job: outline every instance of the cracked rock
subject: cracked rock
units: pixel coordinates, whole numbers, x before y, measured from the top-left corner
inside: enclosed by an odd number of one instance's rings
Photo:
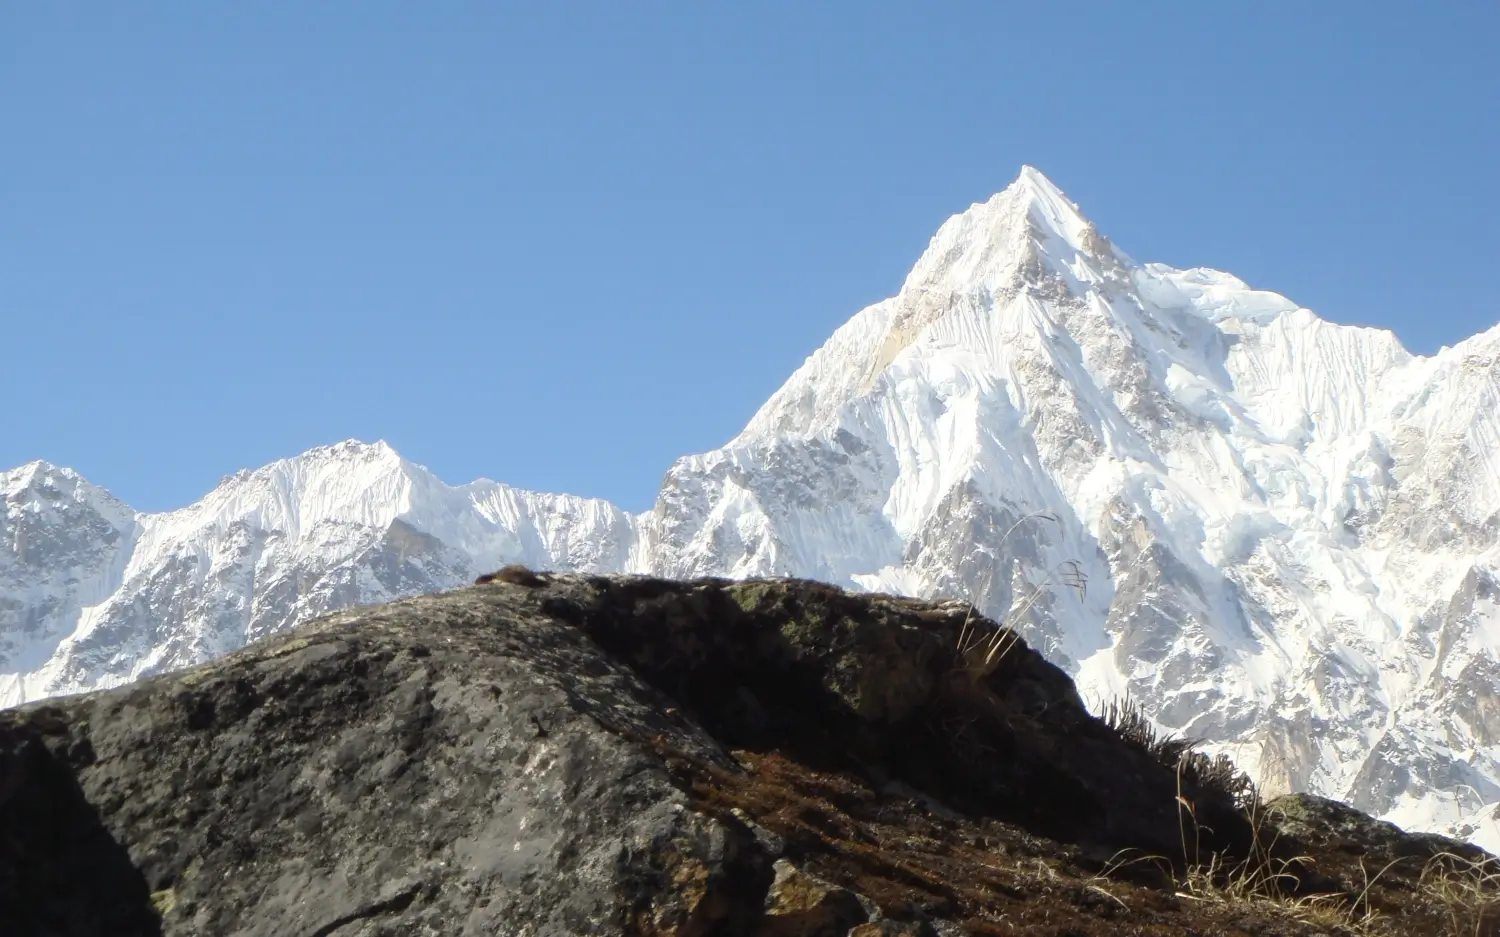
[[[854,893],[823,881],[796,868],[792,863],[782,859],[775,862],[775,876],[765,900],[765,916],[754,937],[843,937],[855,926],[867,920],[866,912]]]

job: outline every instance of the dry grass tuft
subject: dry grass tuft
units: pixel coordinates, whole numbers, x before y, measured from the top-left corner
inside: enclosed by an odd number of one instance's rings
[[[958,656],[967,670],[981,678],[992,673],[1020,638],[1016,628],[1041,598],[1054,588],[1066,588],[1075,591],[1081,600],[1086,596],[1088,577],[1079,562],[1067,560],[1054,567],[1040,583],[1036,584],[1020,603],[1012,607],[999,627],[982,627],[990,624],[978,616],[977,607],[971,602],[957,641]],[[1049,512],[1035,512],[1021,517],[1006,530],[997,543],[997,551],[1022,524],[1033,520],[1061,524],[1060,518]],[[980,595],[989,589],[994,574],[992,569],[979,591]]]
[[[1247,859],[1230,866],[1220,865],[1217,858],[1193,867],[1178,882],[1179,895],[1193,899],[1273,908],[1292,920],[1354,937],[1379,937],[1411,933],[1410,926],[1373,906],[1373,892],[1396,866],[1417,861],[1410,857],[1393,859],[1373,874],[1360,862],[1362,880],[1354,891],[1303,895],[1295,894],[1300,872],[1313,864],[1309,856],[1282,859],[1271,856],[1274,841]],[[1424,930],[1433,937],[1500,937],[1500,860],[1489,857],[1475,859],[1444,851],[1425,861],[1414,891],[1404,902],[1408,910],[1420,909],[1426,919],[1446,919],[1440,930]]]
[[[1182,844],[1184,862],[1181,867],[1164,856],[1118,854],[1095,878],[1100,881],[1114,879],[1136,865],[1147,865],[1170,883],[1177,898],[1223,908],[1252,911],[1351,937],[1381,937],[1389,932],[1386,919],[1371,909],[1366,897],[1380,876],[1366,879],[1359,894],[1339,893],[1299,894],[1305,873],[1316,864],[1311,856],[1276,856],[1277,833],[1263,839],[1269,824],[1257,804],[1248,811],[1256,837],[1248,856],[1233,861],[1220,854],[1198,855],[1196,845],[1200,834],[1190,802],[1178,792],[1183,817]]]
[[[1452,937],[1500,937],[1500,862],[1492,858],[1472,859],[1445,852],[1433,857],[1424,867],[1420,880],[1420,891],[1423,896],[1443,909],[1450,922]]]
[[[1257,786],[1224,753],[1212,757],[1196,750],[1201,742],[1159,731],[1138,704],[1128,697],[1107,704],[1101,716],[1102,720],[1125,740],[1141,749],[1159,763],[1175,771],[1182,786],[1210,796],[1219,796],[1249,814],[1260,808]]]

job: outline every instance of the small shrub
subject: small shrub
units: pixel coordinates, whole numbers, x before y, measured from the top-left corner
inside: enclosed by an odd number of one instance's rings
[[[1248,775],[1242,773],[1228,756],[1221,753],[1211,758],[1200,751],[1187,751],[1185,755],[1184,774],[1193,780],[1200,790],[1222,796],[1242,810],[1250,810],[1260,803],[1258,791]]]
[[[1247,811],[1259,804],[1258,793],[1251,779],[1239,770],[1228,756],[1221,754],[1211,757],[1195,749],[1202,742],[1160,732],[1136,702],[1128,696],[1106,705],[1101,719],[1127,742],[1138,747],[1159,763],[1175,772],[1199,795],[1218,796],[1234,806]]]

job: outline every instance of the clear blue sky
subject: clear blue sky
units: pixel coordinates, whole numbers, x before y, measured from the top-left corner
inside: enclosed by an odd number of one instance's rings
[[[1424,353],[1495,323],[1500,184],[1500,3],[1423,3],[638,2],[550,2],[5,3],[0,19],[0,468],[42,458],[74,467],[143,510],[184,506],[231,472],[346,438],[383,439],[454,484],[482,475],[526,487],[607,497],[630,509],[647,508],[672,458],[723,444],[796,366],[854,311],[893,292],[942,220],[1008,184],[1024,162],[1038,166],[1136,259],[1222,267],[1339,321],[1387,326]]]

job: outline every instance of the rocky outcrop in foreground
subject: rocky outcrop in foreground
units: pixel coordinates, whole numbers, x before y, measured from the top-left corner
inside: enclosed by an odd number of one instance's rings
[[[1180,757],[1180,747],[1090,716],[1064,673],[964,605],[855,594],[805,580],[676,582],[625,577],[542,576],[337,613],[197,668],[123,688],[0,713],[0,934],[369,937],[376,935],[740,935],[770,937],[978,934],[1113,935],[1487,932],[1487,856],[1451,840],[1410,835],[1314,797],[1258,805],[1220,764]]]

